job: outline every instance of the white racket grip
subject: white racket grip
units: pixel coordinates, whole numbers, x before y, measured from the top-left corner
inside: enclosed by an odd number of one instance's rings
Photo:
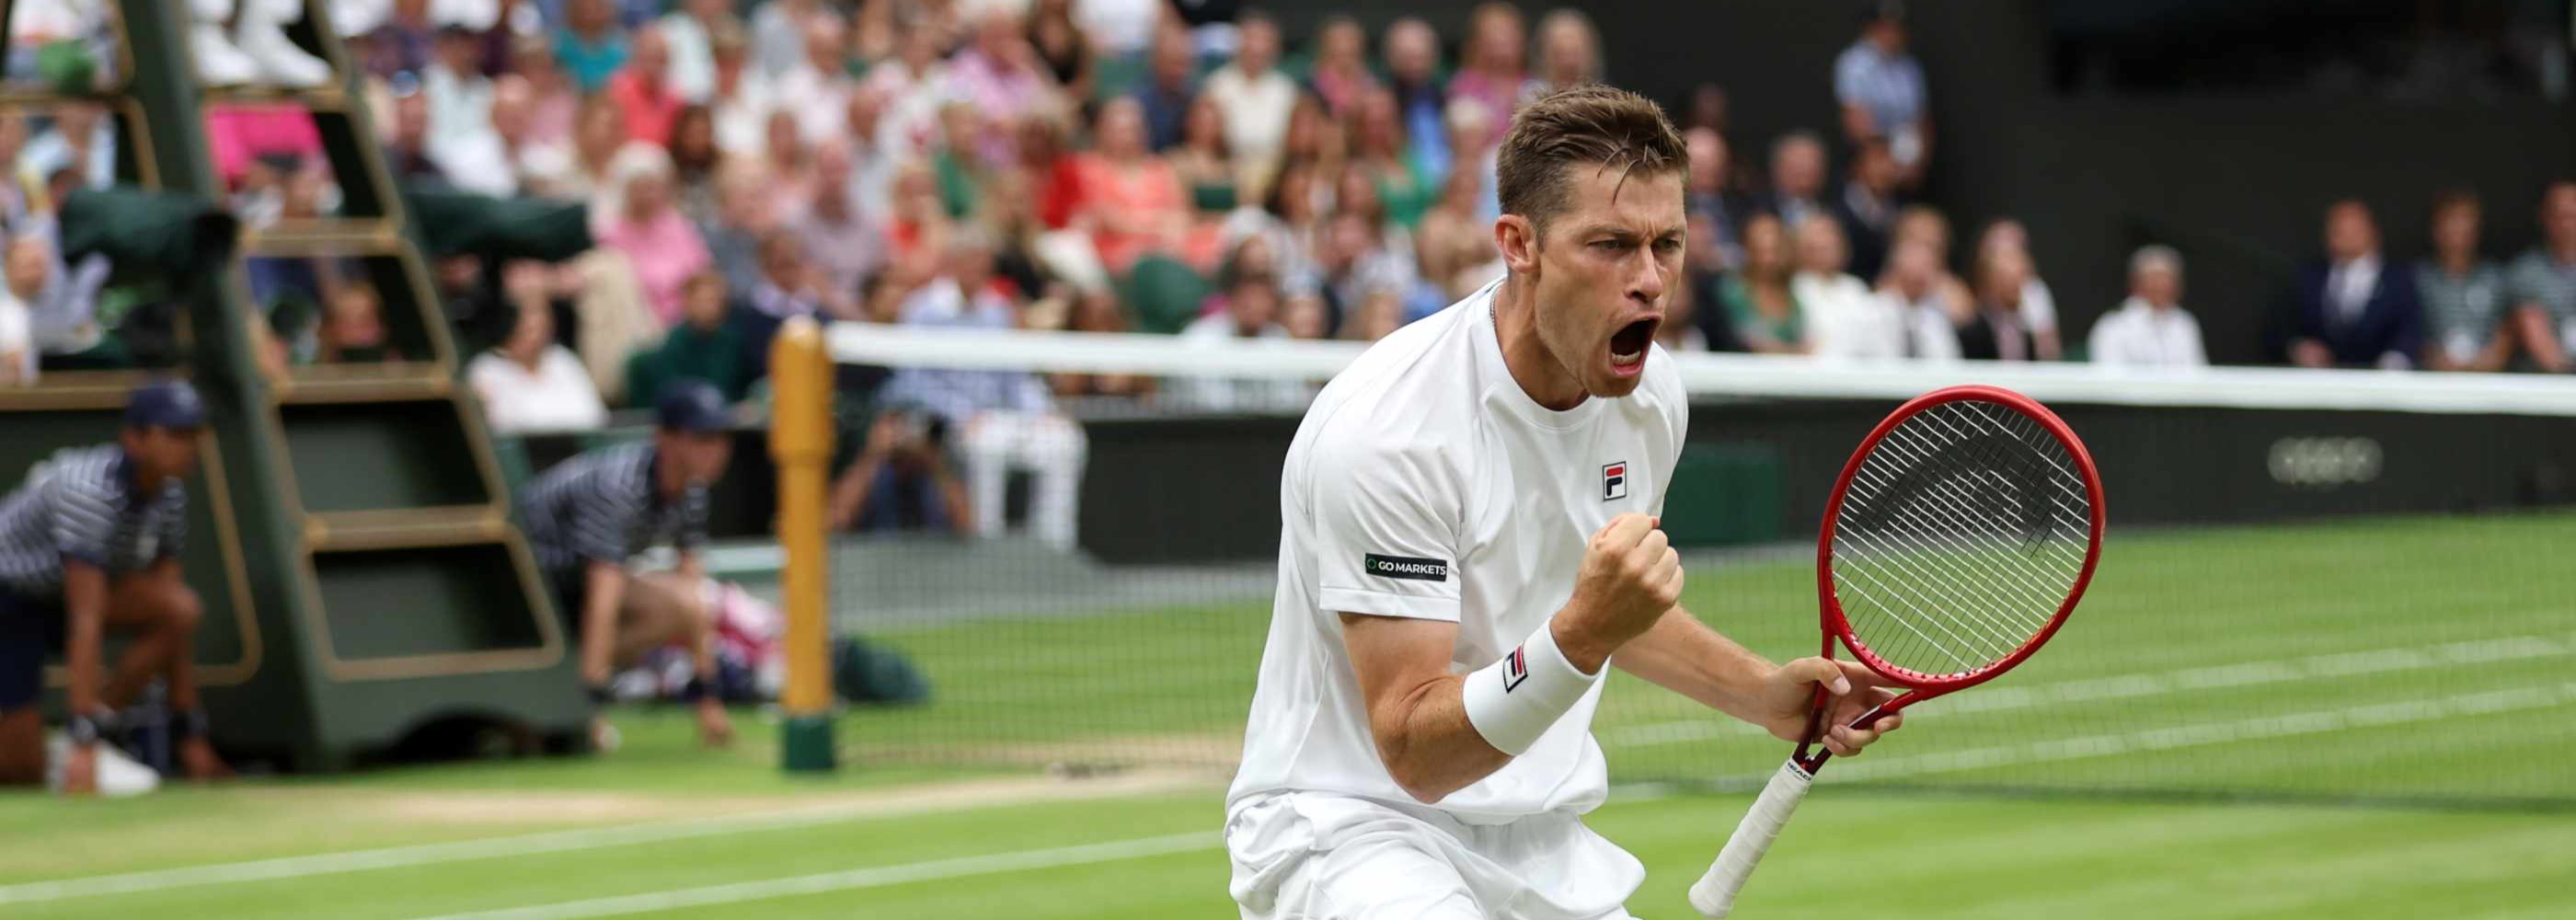
[[[1772,777],[1706,873],[1689,890],[1689,899],[1694,908],[1712,920],[1727,917],[1745,883],[1810,789],[1814,777],[1791,759]]]

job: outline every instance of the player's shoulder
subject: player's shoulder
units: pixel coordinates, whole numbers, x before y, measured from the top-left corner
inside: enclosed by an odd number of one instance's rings
[[[1363,475],[1391,464],[1417,468],[1455,457],[1474,429],[1475,356],[1461,307],[1452,307],[1403,327],[1374,343],[1328,384],[1311,405],[1298,439],[1312,475]]]

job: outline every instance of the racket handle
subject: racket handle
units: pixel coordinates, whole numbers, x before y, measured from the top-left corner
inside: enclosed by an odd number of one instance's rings
[[[1689,889],[1689,901],[1700,913],[1713,920],[1726,917],[1747,880],[1809,790],[1814,776],[1794,760],[1787,761],[1768,783],[1702,878]]]

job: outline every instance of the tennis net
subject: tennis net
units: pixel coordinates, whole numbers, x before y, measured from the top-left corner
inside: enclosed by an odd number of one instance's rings
[[[1836,472],[1869,427],[1903,399],[1955,382],[2003,385],[2048,403],[2086,440],[2104,475],[2111,528],[2085,603],[2043,653],[1997,681],[1915,709],[1905,732],[1825,775],[1833,784],[2026,792],[2576,804],[2576,722],[2557,715],[2576,700],[2576,573],[2563,555],[2576,544],[2576,381],[2510,376],[2222,369],[2179,375],[2118,374],[2080,365],[1836,365],[1734,354],[1674,357],[1693,399],[1691,430],[1663,515],[1692,575],[1685,605],[1724,633],[1776,660],[1817,652],[1814,529]],[[831,592],[836,627],[911,656],[934,686],[926,705],[859,711],[850,738],[858,758],[987,768],[1230,768],[1272,613],[1281,459],[1307,397],[1363,347],[1349,342],[1194,346],[1167,337],[839,326],[830,334],[836,361],[895,371],[874,402],[849,410],[843,465],[872,438],[912,444],[910,474],[874,473],[865,530],[836,538]],[[1618,674],[1593,725],[1616,780],[1758,787],[1789,746],[1666,691]],[[977,423],[871,422],[926,414],[906,399],[923,370],[1065,389],[1051,409],[1083,458],[1070,530],[1047,519],[1066,494],[1026,472],[976,486],[967,465],[1000,438]],[[940,524],[977,512],[942,504],[950,493],[998,495],[1008,535],[974,539]],[[1065,444],[1010,424],[1020,442]]]

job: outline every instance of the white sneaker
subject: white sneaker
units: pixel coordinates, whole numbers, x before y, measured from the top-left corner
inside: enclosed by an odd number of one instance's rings
[[[331,66],[294,43],[284,32],[283,26],[303,18],[302,4],[296,0],[240,0],[241,10],[233,37],[234,43],[254,64],[264,81],[272,85],[305,88],[325,85],[332,80]]]
[[[200,80],[209,85],[220,86],[235,86],[256,82],[262,73],[258,63],[234,45],[225,35],[219,22],[199,21],[192,28],[191,47]]]
[[[144,794],[156,790],[161,778],[155,771],[127,757],[122,751],[111,745],[102,743],[94,745],[95,785],[98,794],[105,797],[127,797]],[[49,732],[47,743],[48,758],[47,777],[48,788],[58,793],[62,792],[65,767],[72,744],[64,732]]]

